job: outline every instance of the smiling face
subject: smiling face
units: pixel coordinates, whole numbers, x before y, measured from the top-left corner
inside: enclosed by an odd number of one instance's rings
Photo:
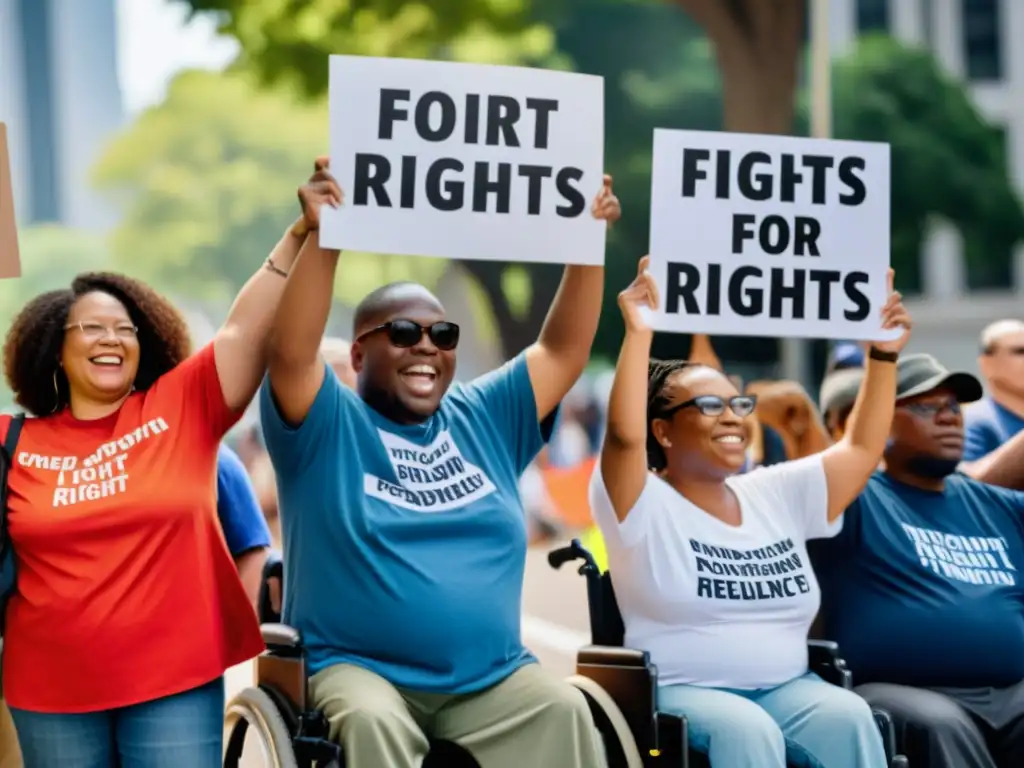
[[[454,376],[456,361],[455,348],[445,349],[451,340],[451,327],[445,321],[444,309],[433,295],[420,286],[408,285],[395,290],[357,330],[357,339],[352,346],[352,365],[358,376],[358,391],[364,400],[385,416],[399,423],[421,423],[435,413]],[[434,336],[429,330],[433,325],[436,330]]]
[[[130,392],[138,370],[140,351],[136,328],[124,305],[111,295],[97,291],[81,295],[69,310],[60,357],[60,363],[69,384],[72,400],[79,399],[104,404],[117,402]]]
[[[738,472],[744,465],[751,432],[750,417],[753,402],[741,397],[735,385],[720,372],[706,367],[695,367],[682,370],[668,378],[663,391],[667,405],[662,411],[664,418],[654,419],[651,429],[664,451],[669,472],[684,475],[702,474],[711,477],[724,477]]]

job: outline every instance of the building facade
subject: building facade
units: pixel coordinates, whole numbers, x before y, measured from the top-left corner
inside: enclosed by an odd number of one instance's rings
[[[124,116],[117,73],[116,5],[114,0],[0,0],[0,120],[8,125],[15,204],[19,224],[54,222],[85,230],[102,231],[114,224],[116,212],[91,189],[91,169],[109,140],[123,126]]]
[[[843,55],[862,33],[884,32],[906,43],[929,48],[939,64],[966,86],[981,114],[1003,131],[1009,176],[1024,197],[1024,48],[1017,42],[1024,37],[1024,3],[1019,0],[830,0],[830,44],[834,56]],[[910,350],[936,353],[948,366],[974,370],[979,336],[984,325],[1003,317],[1024,317],[1024,247],[1016,252],[1013,284],[982,291],[968,291],[961,234],[939,220],[933,226],[923,253],[924,295],[907,302],[916,322]]]

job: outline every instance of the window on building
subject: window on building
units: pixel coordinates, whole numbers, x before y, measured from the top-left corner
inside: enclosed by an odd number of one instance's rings
[[[858,34],[864,34],[874,32],[880,32],[885,33],[889,31],[889,0],[857,0],[856,7],[856,19]]]
[[[965,64],[967,77],[974,81],[989,81],[1002,79],[1003,62],[1000,35],[999,0],[961,0],[962,22]]]

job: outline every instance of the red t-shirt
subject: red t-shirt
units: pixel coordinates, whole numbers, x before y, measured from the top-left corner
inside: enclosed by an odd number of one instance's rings
[[[123,707],[187,690],[218,678],[228,667],[254,657],[264,650],[257,619],[240,581],[219,525],[215,500],[217,453],[220,439],[240,415],[225,405],[210,344],[161,378],[147,392],[133,393],[116,413],[95,421],[78,421],[67,411],[25,421],[9,478],[9,526],[18,568],[17,589],[8,603],[3,654],[3,688],[9,706],[38,712],[77,713]]]

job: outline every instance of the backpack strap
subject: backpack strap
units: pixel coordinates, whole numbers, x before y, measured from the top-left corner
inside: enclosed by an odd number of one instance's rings
[[[10,419],[0,455],[0,560],[7,555],[9,548],[9,538],[7,534],[7,514],[8,476],[10,468],[13,464],[17,445],[25,418],[25,413],[18,413]]]

